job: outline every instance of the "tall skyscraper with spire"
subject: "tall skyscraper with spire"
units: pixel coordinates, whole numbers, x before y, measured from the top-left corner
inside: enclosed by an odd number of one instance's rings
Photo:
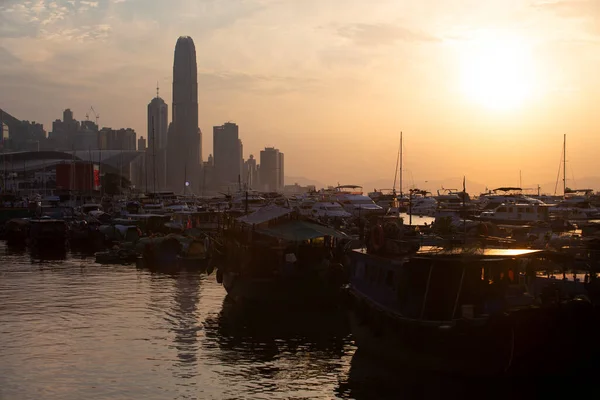
[[[146,191],[162,190],[166,189],[167,182],[166,167],[166,155],[168,139],[167,135],[168,129],[168,107],[162,98],[159,97],[159,89],[157,83],[157,88],[156,97],[153,98],[148,105],[147,136],[146,163],[146,172],[147,176],[145,180],[148,185]]]
[[[196,53],[194,43],[191,37],[183,36],[178,38],[175,49],[173,71],[173,89],[172,120],[168,133],[167,156],[167,181],[169,188],[178,193],[185,191],[185,181],[190,182],[191,190],[198,191],[200,182],[201,154],[201,132],[198,126],[198,90]]]

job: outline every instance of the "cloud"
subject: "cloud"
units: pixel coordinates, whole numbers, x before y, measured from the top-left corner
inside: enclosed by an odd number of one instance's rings
[[[313,87],[318,83],[318,79],[290,76],[254,74],[232,71],[200,71],[198,76],[199,84],[204,90],[209,90],[249,92],[256,94],[262,94],[275,95],[298,91],[304,91]]]
[[[558,0],[556,1],[541,1],[533,4],[533,6],[538,8],[552,11],[562,16],[569,17],[588,17],[596,15],[600,9],[600,5],[597,0]]]
[[[338,26],[335,28],[338,35],[350,40],[357,45],[362,46],[372,46],[391,45],[398,41],[407,42],[431,42],[438,41],[438,39],[430,35],[393,24],[379,23],[356,23]]]
[[[20,63],[20,59],[12,54],[12,53],[3,47],[0,47],[0,67],[3,66],[12,66],[16,65]]]

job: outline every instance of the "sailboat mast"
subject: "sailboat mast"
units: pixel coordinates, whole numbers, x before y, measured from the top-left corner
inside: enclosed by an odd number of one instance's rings
[[[403,134],[401,130],[400,141],[400,147],[399,168],[399,181],[400,197],[402,197],[403,193],[403,142]]]
[[[563,151],[563,198],[566,194],[566,134],[564,134]]]

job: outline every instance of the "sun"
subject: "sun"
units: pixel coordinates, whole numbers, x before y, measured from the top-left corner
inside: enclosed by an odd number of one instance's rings
[[[462,58],[462,87],[468,98],[480,105],[493,110],[505,110],[519,108],[532,97],[534,85],[534,65],[530,47],[523,38],[502,33],[486,33],[477,34],[477,38],[469,42],[465,49]]]

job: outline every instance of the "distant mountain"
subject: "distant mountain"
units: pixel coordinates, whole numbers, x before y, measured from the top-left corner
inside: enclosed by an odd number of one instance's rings
[[[327,186],[324,183],[304,177],[285,176],[285,184],[288,185],[292,185],[297,184],[301,186],[307,186],[312,185],[319,189]]]

